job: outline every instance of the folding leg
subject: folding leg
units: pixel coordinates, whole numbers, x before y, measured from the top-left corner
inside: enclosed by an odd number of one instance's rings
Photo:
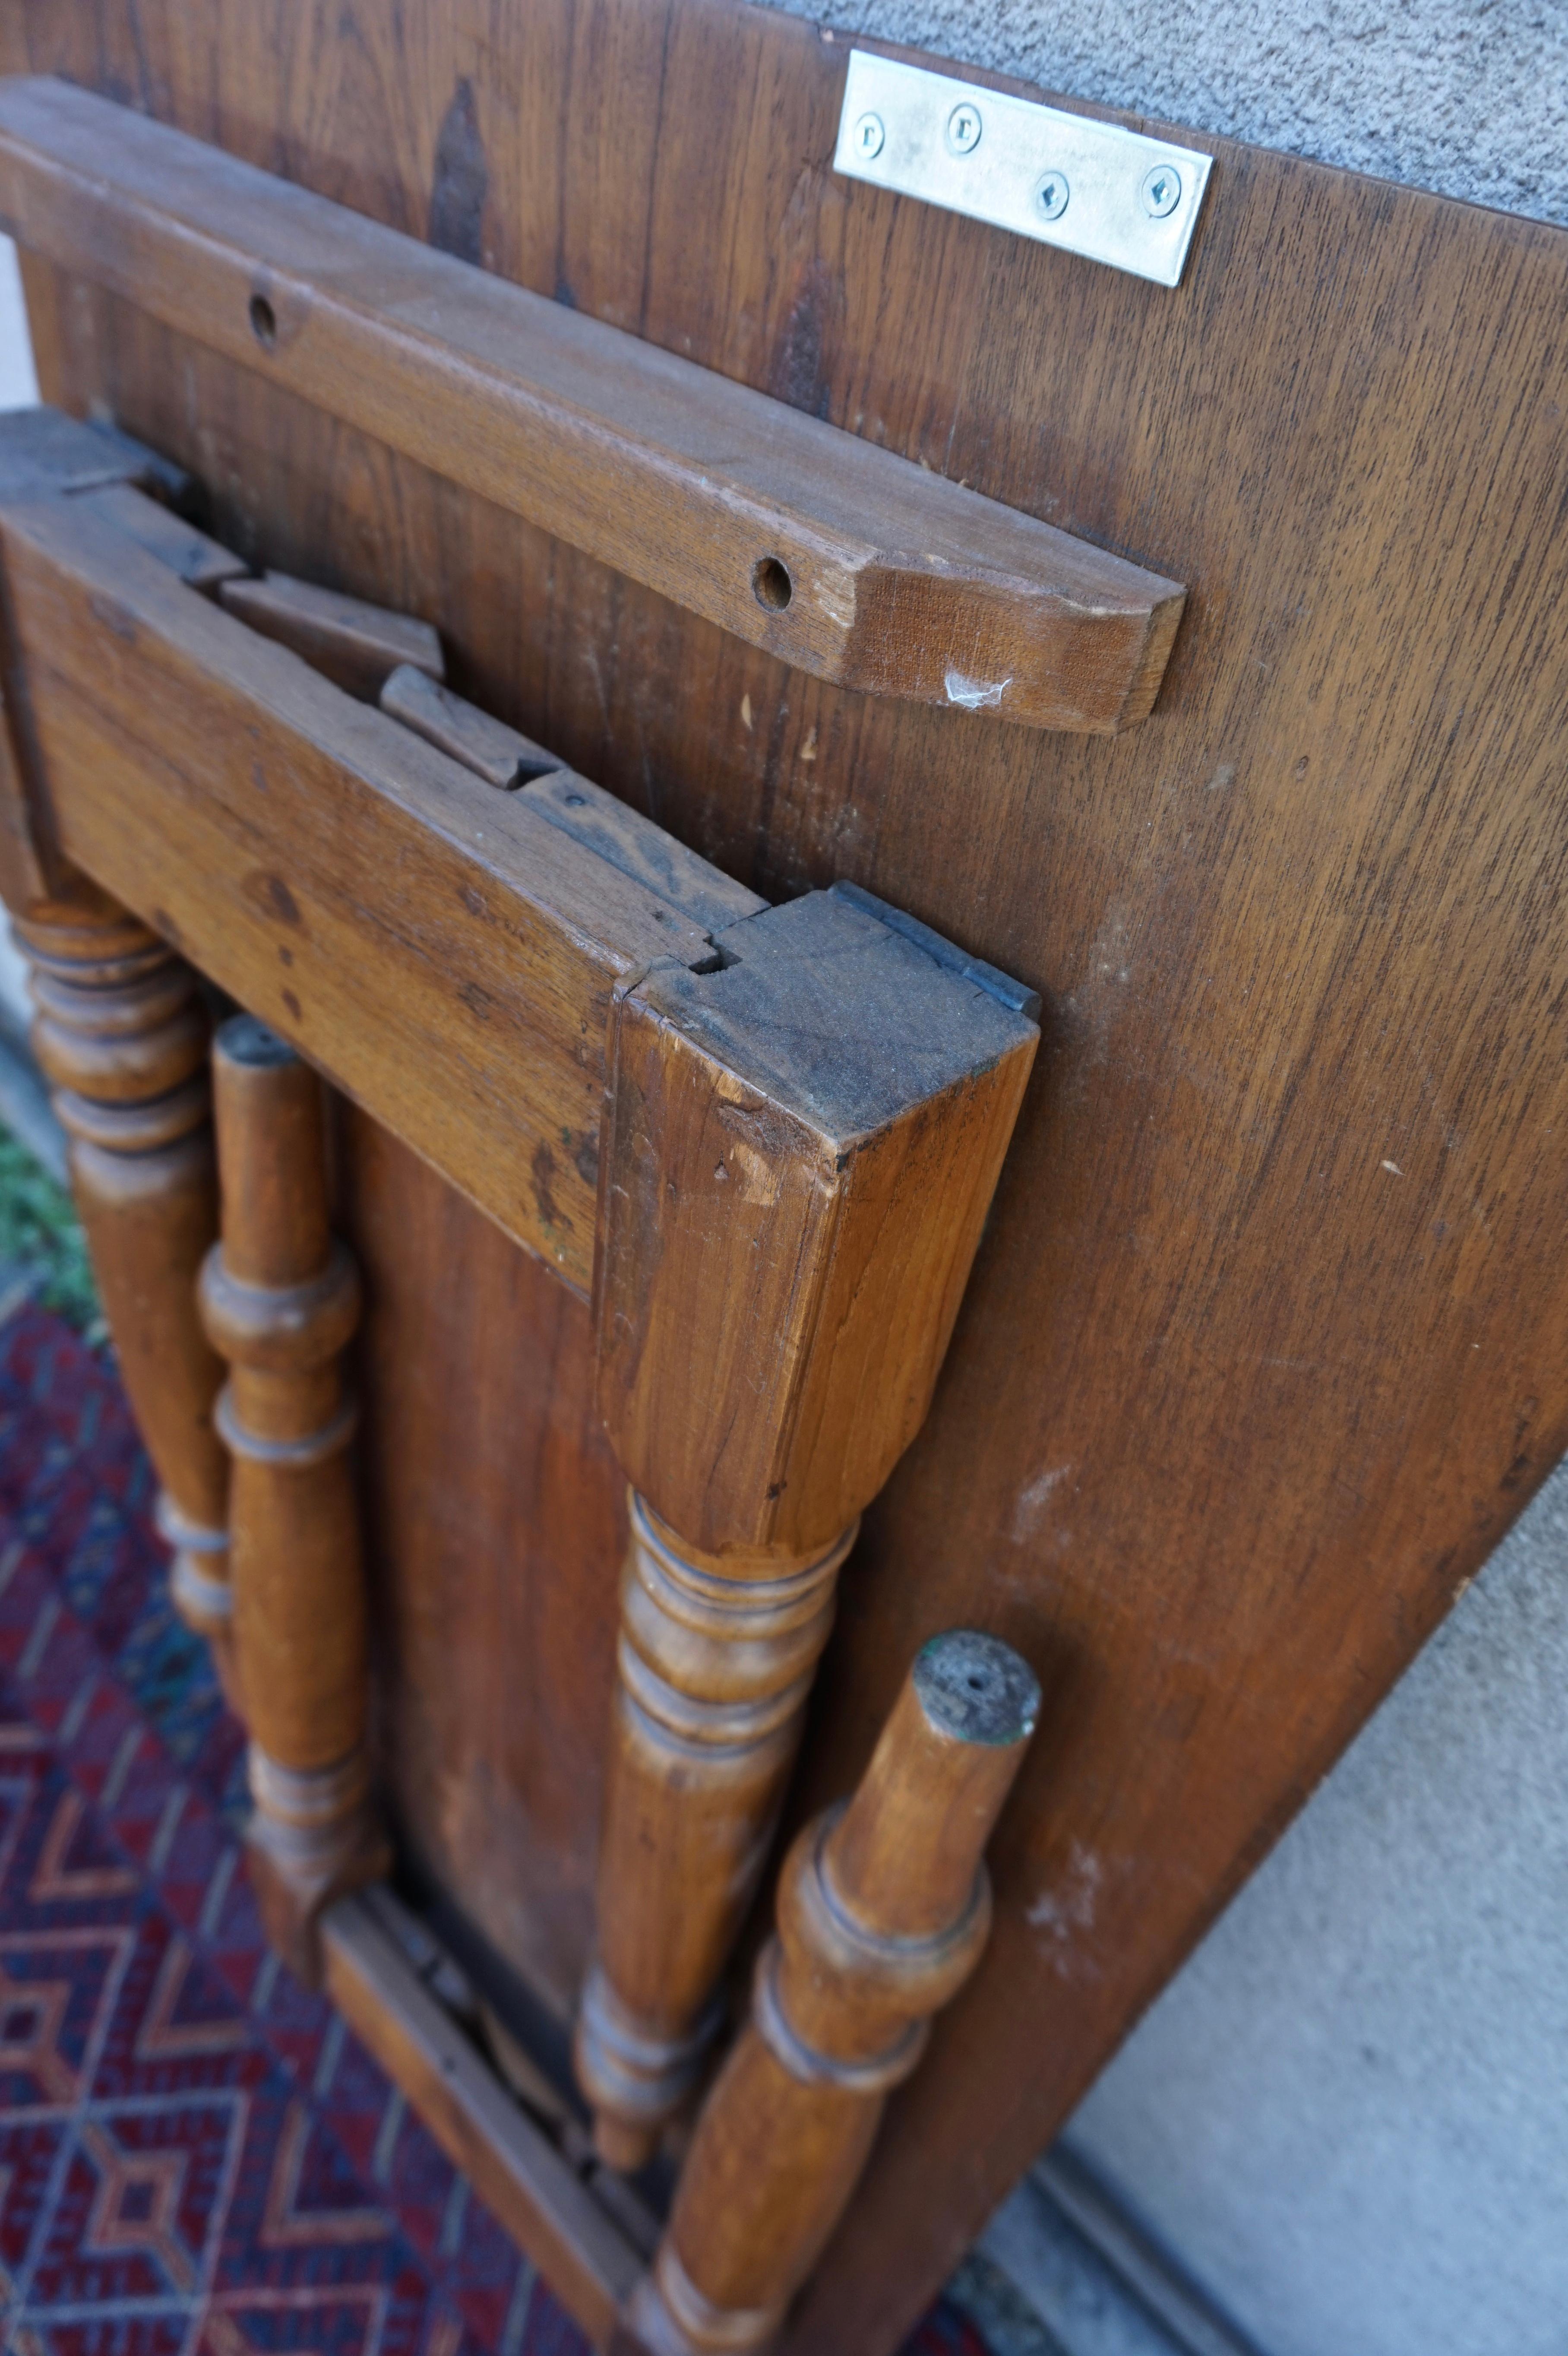
[[[217,1232],[217,1189],[208,1067],[208,1023],[196,975],[157,937],[105,895],[80,883],[72,897],[35,903],[14,925],[31,966],[34,1047],[68,1137],[73,1192],[128,1396],[161,1483],[156,1518],[175,1550],[172,1594],[184,1619],[208,1639],[234,1700],[227,1530],[228,1462],[212,1420],[223,1369],[201,1329],[196,1301],[196,1277]]]
[[[371,1805],[365,1741],[368,1663],[366,1594],[357,1513],[347,1454],[356,1416],[340,1360],[359,1317],[359,1283],[350,1255],[328,1227],[323,1097],[319,1079],[283,1040],[254,1018],[240,1015],[222,1026],[214,1044],[213,1070],[222,1196],[222,1237],[203,1269],[199,1298],[208,1334],[232,1368],[218,1408],[219,1430],[233,1458],[230,1516],[236,1647],[251,1737],[249,1772],[255,1809],[248,1837],[251,1868],[270,1939],[304,1978],[321,1974],[315,1918],[330,1898],[385,1872],[389,1854]]]

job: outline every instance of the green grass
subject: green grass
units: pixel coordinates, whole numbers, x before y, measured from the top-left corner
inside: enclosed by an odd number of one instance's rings
[[[8,1130],[0,1126],[0,1265],[10,1264],[37,1277],[34,1297],[95,1339],[102,1333],[101,1312],[84,1239],[69,1194],[52,1180]]]

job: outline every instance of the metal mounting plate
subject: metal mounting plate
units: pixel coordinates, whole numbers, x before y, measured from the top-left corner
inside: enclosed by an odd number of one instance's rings
[[[1179,284],[1212,164],[1209,155],[857,49],[850,54],[834,166],[839,173],[955,211],[1170,287]]]

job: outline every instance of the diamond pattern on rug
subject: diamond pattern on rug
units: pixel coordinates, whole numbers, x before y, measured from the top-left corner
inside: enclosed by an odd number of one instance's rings
[[[51,1313],[26,1304],[0,1325],[0,2286],[10,2356],[588,2356],[585,2339],[345,2023],[269,1954],[236,1841],[244,1814],[241,1735],[223,1707],[205,1647],[178,1622],[166,1596],[166,1559],[150,1525],[153,1482],[112,1367]],[[944,2306],[916,2333],[904,2356],[987,2356],[967,2321]]]

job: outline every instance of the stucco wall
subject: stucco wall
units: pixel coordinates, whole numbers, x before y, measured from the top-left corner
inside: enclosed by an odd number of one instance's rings
[[[1563,2356],[1568,2338],[1568,1467],[1561,1466],[1399,1687],[1089,2095],[1069,2137],[1270,2356]]]
[[[955,61],[1017,74],[1055,91],[1568,224],[1568,7],[1552,0],[848,0],[848,5],[791,5],[791,12],[845,29],[928,48]]]

